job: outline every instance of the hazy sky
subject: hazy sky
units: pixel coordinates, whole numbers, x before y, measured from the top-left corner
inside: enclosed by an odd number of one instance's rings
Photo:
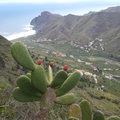
[[[37,2],[41,3],[50,2],[58,2],[56,3],[61,2],[65,2],[63,3],[68,2],[98,2],[102,3],[106,2],[110,3],[119,2],[120,0],[0,0],[0,2]]]
[[[120,6],[120,0],[0,0],[0,4],[4,4],[4,3],[8,4],[9,2],[9,4],[18,3],[38,3],[44,7],[45,8],[49,8],[46,10],[50,10],[48,11],[53,12],[64,15],[71,13],[71,14],[82,15],[89,12],[90,11],[101,11],[99,10],[105,9],[109,7],[116,6]]]
[[[41,3],[50,2],[65,2],[63,3],[67,2],[71,2],[84,1],[82,0],[0,0],[0,2],[37,2]]]
[[[120,0],[0,0],[0,15],[2,15],[1,19],[0,20],[0,34],[1,34],[5,36],[11,35],[13,35],[8,38],[10,39],[15,38],[16,35],[19,36],[18,34],[19,32],[22,32],[25,25],[29,24],[31,20],[41,14],[41,12],[46,11],[48,11],[52,13],[63,15],[73,14],[78,15],[83,15],[91,11],[99,11],[105,9],[106,9],[109,7],[120,6]],[[21,33],[20,34],[20,36],[23,36],[25,35],[21,35]],[[17,33],[17,34],[15,33],[16,31]],[[25,34],[26,36],[26,33]]]

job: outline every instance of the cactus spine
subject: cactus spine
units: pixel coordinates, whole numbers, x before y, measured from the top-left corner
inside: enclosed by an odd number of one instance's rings
[[[93,116],[93,120],[105,120],[104,115],[101,111],[100,111],[99,110],[95,112]]]

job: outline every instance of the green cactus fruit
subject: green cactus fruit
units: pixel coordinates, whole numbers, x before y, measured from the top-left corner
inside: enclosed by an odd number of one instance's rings
[[[34,71],[32,71],[31,76],[31,80],[35,88],[37,89],[42,93],[44,93],[46,91],[47,87],[47,83],[45,71],[43,67],[38,65],[36,65],[36,69],[35,67]]]
[[[68,110],[68,117],[74,117],[79,119],[80,120],[81,118],[81,110],[79,105],[75,103],[71,105],[70,106]]]
[[[53,72],[51,67],[49,65],[48,69],[49,73],[49,78],[48,81],[49,79],[49,83],[51,83],[53,79]]]
[[[93,120],[105,120],[104,114],[100,111],[98,109],[94,114],[93,116]]]
[[[61,87],[56,90],[56,96],[61,96],[68,92],[75,87],[80,79],[80,73],[79,72],[75,72],[71,74],[65,81],[62,85]]]
[[[30,95],[41,96],[42,94],[32,85],[31,81],[30,77],[29,79],[26,75],[22,75],[16,79],[18,80],[16,81],[19,88],[25,92],[25,93]]]
[[[56,88],[56,87],[60,87],[64,82],[67,78],[68,76],[67,72],[66,72],[62,70],[61,70],[57,72],[53,79],[52,84],[51,82],[51,87]]]
[[[116,116],[112,116],[107,119],[108,120],[120,120],[120,117]]]
[[[80,120],[77,118],[73,117],[69,117],[68,120]]]
[[[69,93],[62,96],[58,97],[56,97],[56,102],[59,104],[65,105],[69,105],[76,101],[76,97],[73,93]]]
[[[14,88],[12,93],[15,100],[16,98],[17,101],[24,102],[28,102],[39,101],[40,99],[40,97],[36,96],[29,95],[27,94],[18,87],[17,87],[15,88]]]
[[[34,62],[33,61],[26,47],[20,42],[15,42],[17,43],[12,44],[11,48],[11,52],[14,59],[22,66],[30,70],[34,70],[35,68]]]
[[[90,105],[88,101],[86,100],[82,100],[80,103],[81,113],[82,111],[82,120],[92,120],[92,113]]]
[[[26,76],[31,79],[31,73],[27,73]]]

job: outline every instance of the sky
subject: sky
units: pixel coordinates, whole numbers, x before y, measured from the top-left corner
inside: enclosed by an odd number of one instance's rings
[[[62,3],[60,2],[64,3],[75,2],[102,2],[100,3],[107,2],[119,2],[119,0],[0,0],[0,2],[36,2],[43,3],[50,2],[48,3],[53,2]]]
[[[63,3],[67,2],[71,2],[84,1],[82,0],[0,0],[2,2],[37,2],[42,3],[51,2],[55,2],[59,3],[60,2],[65,2]]]
[[[43,5],[44,8],[49,8],[48,10],[51,12],[53,12],[64,15],[68,14],[72,13],[70,14],[82,15],[89,12],[90,11],[99,11],[103,9],[105,9],[109,7],[116,6],[120,6],[120,0],[0,0],[0,4],[4,4],[8,3],[6,4],[22,3],[40,3],[38,4]],[[51,6],[53,7],[50,7]]]
[[[120,6],[120,0],[0,0],[0,15],[2,15],[1,19],[0,20],[0,34],[4,36],[11,36],[8,38],[12,39],[13,37],[22,36],[30,34],[34,34],[34,31],[29,31],[29,33],[26,33],[26,31],[23,31],[25,25],[28,25],[32,19],[36,17],[42,13],[40,12],[47,11],[48,11],[52,13],[63,15],[73,14],[76,15],[83,15],[89,13],[90,11],[97,12],[109,8],[107,7],[111,7]]]

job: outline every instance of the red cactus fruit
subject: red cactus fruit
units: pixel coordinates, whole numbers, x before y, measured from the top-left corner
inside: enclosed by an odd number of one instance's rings
[[[54,62],[51,62],[49,64],[52,68],[54,64]]]
[[[63,68],[64,71],[67,71],[68,69],[68,65],[64,65]]]
[[[37,61],[38,66],[39,64],[40,66],[42,62],[39,58]]]

